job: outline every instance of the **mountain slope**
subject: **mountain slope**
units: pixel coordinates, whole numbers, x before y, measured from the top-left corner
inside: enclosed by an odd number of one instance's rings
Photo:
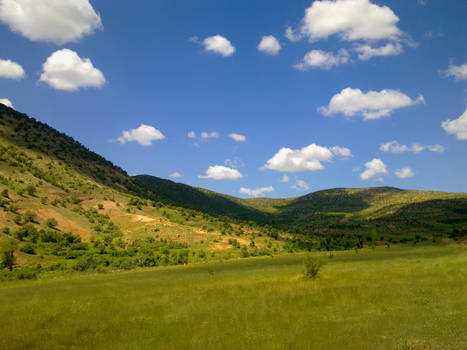
[[[462,194],[427,191],[404,190],[391,187],[362,188],[360,189],[338,188],[319,191],[295,198],[279,199],[264,198],[244,199],[237,198],[146,175],[133,177],[143,186],[182,207],[203,211],[215,216],[225,216],[242,220],[251,220],[261,224],[268,224],[280,229],[306,234],[313,233],[352,233],[367,232],[375,229],[383,233],[405,234],[412,231],[430,233],[437,231],[445,233],[452,231],[454,225],[467,228],[467,194]]]

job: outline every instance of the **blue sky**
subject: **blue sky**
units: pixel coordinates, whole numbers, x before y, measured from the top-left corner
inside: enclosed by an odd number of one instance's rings
[[[178,174],[173,180],[240,197],[259,196],[288,197],[333,187],[395,186],[401,188],[467,192],[467,3],[463,1],[417,0],[393,1],[345,0],[334,1],[224,0],[199,1],[81,0],[0,0],[0,99],[7,99],[15,108],[71,136],[132,174],[148,174],[165,178]],[[195,137],[187,137],[193,130]]]

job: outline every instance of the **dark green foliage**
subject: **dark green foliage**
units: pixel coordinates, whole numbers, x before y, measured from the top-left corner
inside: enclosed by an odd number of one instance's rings
[[[29,242],[27,243],[26,243],[19,249],[23,252],[27,254],[36,254],[35,248],[33,244]]]

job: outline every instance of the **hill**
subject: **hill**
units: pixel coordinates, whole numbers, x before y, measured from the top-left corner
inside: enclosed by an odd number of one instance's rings
[[[467,194],[450,193],[431,191],[404,190],[391,187],[380,187],[355,189],[347,188],[338,188],[319,191],[295,198],[277,199],[265,198],[241,199],[146,175],[134,177],[140,185],[176,204],[183,207],[202,211],[214,216],[226,216],[240,220],[253,221],[259,224],[266,225],[303,234],[320,233],[368,233],[374,230],[383,233],[403,235],[411,232],[422,233],[448,233],[453,230],[453,226],[467,228]]]
[[[439,240],[443,235],[458,238],[467,234],[467,194],[403,190],[387,187],[356,189],[339,188],[315,192],[298,198],[276,199],[261,198],[241,199],[146,175],[131,177],[122,169],[67,136],[32,118],[0,104],[0,264],[14,271],[1,270],[0,278],[26,277],[46,273],[92,270],[128,269],[137,267],[178,264],[200,261],[275,254],[303,249],[346,249],[367,244],[428,240]]]
[[[262,228],[254,224],[247,225],[228,218],[215,218],[206,213],[177,206],[164,197],[145,188],[124,171],[70,138],[37,121],[0,104],[0,265],[5,263],[8,252],[12,252],[14,261],[13,272],[17,271],[18,276],[33,276],[37,273],[97,269],[127,269],[136,267],[178,264],[198,261],[277,253],[283,249],[285,241],[275,233],[273,238]],[[0,279],[11,277],[9,271],[0,269]]]

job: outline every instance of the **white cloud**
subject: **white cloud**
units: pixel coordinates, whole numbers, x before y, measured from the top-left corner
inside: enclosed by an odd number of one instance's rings
[[[234,157],[233,159],[226,159],[224,162],[224,163],[232,168],[238,169],[244,166],[244,162],[238,157]]]
[[[171,173],[170,176],[172,178],[176,179],[181,178],[181,174],[180,173],[175,171],[176,172]]]
[[[395,140],[393,140],[381,145],[379,149],[384,152],[399,153],[401,153],[409,151],[409,149],[406,145],[402,145],[400,144]]]
[[[218,180],[222,180],[227,179],[232,180],[236,180],[243,177],[243,176],[238,170],[219,165],[214,165],[216,166],[209,166],[207,170],[206,171],[206,175],[199,175],[198,178],[204,178]]]
[[[298,178],[295,182],[295,184],[291,186],[291,188],[297,190],[301,191],[304,190],[308,190],[310,189],[310,185],[304,181],[299,179]]]
[[[401,37],[403,34],[397,26],[399,19],[389,7],[373,4],[368,0],[338,0],[336,1],[314,1],[310,7],[306,9],[305,16],[302,21],[301,34],[307,36],[311,42],[327,38],[333,35],[338,35],[341,40],[349,41],[360,40],[377,40],[386,39],[395,40]]]
[[[127,142],[135,141],[143,146],[151,146],[153,141],[157,140],[161,140],[166,137],[158,130],[152,126],[141,124],[138,128],[129,130],[125,130],[122,132],[122,136],[118,137],[117,142],[118,140],[121,144],[125,144]]]
[[[375,48],[367,44],[363,45],[359,45],[355,46],[354,50],[358,53],[358,58],[364,61],[368,60],[375,56],[393,56],[398,55],[403,52],[403,48],[400,43],[394,42],[396,43],[387,43],[386,45]]]
[[[216,36],[206,37],[202,43],[204,46],[206,51],[210,51],[213,52],[218,53],[225,57],[231,56],[235,53],[236,49],[235,48],[228,39],[220,35],[214,35]]]
[[[443,150],[445,150],[443,146],[438,144],[434,144],[436,145],[430,145],[426,146],[429,151],[435,152],[439,152],[440,153],[445,151]]]
[[[94,10],[88,0],[0,0],[0,20],[8,24],[11,30],[20,34],[33,41],[41,41],[52,42],[59,45],[69,42],[75,42],[81,39],[83,36],[92,34],[97,29],[103,29],[100,16]]]
[[[69,91],[75,91],[81,88],[92,87],[102,87],[106,80],[104,76],[100,70],[94,67],[90,59],[88,58],[80,58],[76,52],[68,49],[63,49],[55,52],[50,56],[47,59],[43,66],[43,72],[40,77],[40,80],[46,83],[55,89]]]
[[[290,27],[290,26],[286,28],[285,36],[289,41],[294,42],[298,42],[300,39],[301,41],[302,35],[300,34],[295,32],[292,27]]]
[[[246,136],[240,134],[234,133],[230,133],[228,136],[234,140],[234,141],[239,142],[246,142]]]
[[[275,37],[271,35],[266,35],[268,36],[263,36],[262,39],[257,48],[259,51],[272,56],[277,55],[281,49],[281,46],[279,42]]]
[[[187,137],[190,138],[196,138],[196,133],[193,131],[191,131],[187,133]]]
[[[360,175],[361,179],[366,180],[378,175],[387,175],[388,173],[386,165],[383,161],[377,158],[372,159],[374,160],[365,163],[365,171],[363,171]]]
[[[201,138],[205,140],[209,139],[210,138],[219,138],[220,136],[220,135],[217,131],[213,131],[209,133],[207,132],[202,132],[201,134]]]
[[[396,153],[411,152],[415,153],[419,153],[426,149],[433,152],[444,152],[444,147],[438,144],[430,145],[421,145],[417,143],[412,144],[412,146],[408,146],[403,144],[399,144],[396,140],[393,140],[381,145],[379,149],[384,152]]]
[[[1,98],[0,100],[0,104],[2,104],[8,107],[13,108],[14,108],[14,107],[12,103],[9,99],[5,98]]]
[[[449,77],[450,76],[454,77],[456,81],[463,80],[467,80],[467,63],[464,64],[459,66],[451,65],[449,67],[445,72],[444,70],[444,74]]]
[[[449,119],[443,122],[442,123],[442,128],[449,134],[454,134],[458,140],[467,140],[467,108],[462,115],[458,118],[454,120]]]
[[[262,169],[267,169],[284,172],[293,172],[310,171],[323,170],[324,168],[321,162],[330,162],[333,158],[335,154],[332,150],[334,148],[334,152],[338,149],[345,153],[351,154],[350,150],[336,146],[331,149],[314,144],[295,150],[288,148],[282,148],[271,158],[267,162]],[[342,153],[338,153],[341,157]]]
[[[289,182],[290,180],[288,176],[287,175],[283,175],[283,176],[280,181],[280,182],[285,183]]]
[[[407,178],[413,177],[415,175],[412,170],[408,167],[403,167],[405,168],[398,169],[394,172],[397,177],[402,179]]]
[[[0,78],[14,79],[18,80],[25,77],[25,73],[23,68],[22,67],[22,66],[17,63],[10,60],[4,60],[0,59]]]
[[[343,158],[346,158],[353,157],[353,156],[350,149],[348,148],[336,146],[335,146],[331,148],[331,152],[332,151],[334,155],[339,156]]]
[[[274,187],[270,186],[268,187],[264,187],[252,189],[241,187],[239,191],[240,193],[245,194],[252,197],[264,197],[264,194],[267,193],[272,192],[274,191]]]
[[[314,68],[325,69],[331,69],[332,67],[347,63],[349,59],[349,54],[346,49],[341,49],[336,56],[332,53],[319,50],[313,50],[305,54],[303,60],[299,63],[294,65],[294,68],[301,70],[306,70]]]
[[[318,108],[319,112],[326,116],[338,113],[341,113],[348,117],[354,116],[357,114],[361,114],[364,120],[377,119],[387,116],[394,110],[401,108],[410,106],[425,102],[424,97],[420,94],[415,100],[397,90],[393,90],[369,91],[365,93],[359,89],[345,88],[339,93],[334,95],[331,99],[328,106]]]

